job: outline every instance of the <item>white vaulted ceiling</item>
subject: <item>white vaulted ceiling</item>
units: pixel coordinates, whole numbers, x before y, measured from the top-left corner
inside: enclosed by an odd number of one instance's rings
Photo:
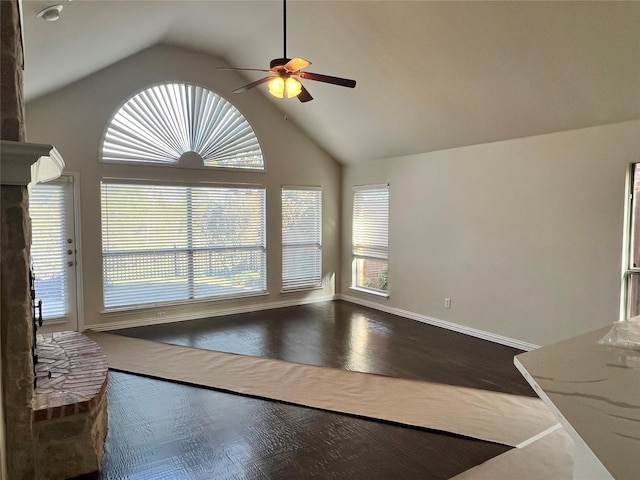
[[[303,82],[315,99],[305,105],[295,100],[273,100],[276,105],[340,162],[349,163],[419,153],[636,119],[640,118],[640,2],[486,1],[314,1],[290,0],[287,4],[287,54],[311,60],[308,71],[355,79],[358,83],[354,90],[310,81]],[[25,63],[25,97],[27,101],[57,89],[159,42],[210,53],[221,66],[268,68],[269,60],[282,56],[282,1],[217,1],[197,0],[167,1],[23,0]],[[40,10],[57,2],[64,6],[59,22],[47,22],[35,17]],[[260,72],[246,72],[246,84],[261,77]],[[264,86],[243,94],[269,96]],[[220,94],[233,101],[232,93],[220,90]]]

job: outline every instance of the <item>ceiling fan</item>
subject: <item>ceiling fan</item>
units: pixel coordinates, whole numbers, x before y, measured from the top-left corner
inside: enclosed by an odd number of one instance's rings
[[[292,98],[296,97],[303,103],[313,100],[313,98],[297,77],[350,88],[354,88],[356,84],[355,80],[301,71],[312,63],[299,57],[287,58],[286,51],[286,0],[283,0],[283,57],[271,60],[269,69],[234,68],[230,67],[219,67],[220,70],[260,71],[271,74],[265,77],[234,90],[233,93],[242,93],[264,83],[269,82],[269,92],[279,98]]]

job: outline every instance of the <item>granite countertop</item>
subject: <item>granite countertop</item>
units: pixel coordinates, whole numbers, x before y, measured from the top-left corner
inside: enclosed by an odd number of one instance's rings
[[[516,356],[514,363],[573,438],[575,442],[582,442],[615,479],[640,479],[640,350],[597,344],[611,330],[610,326],[580,336]]]

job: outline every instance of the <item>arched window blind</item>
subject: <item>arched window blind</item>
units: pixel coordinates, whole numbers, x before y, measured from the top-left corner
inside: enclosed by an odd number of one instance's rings
[[[127,101],[114,116],[107,130],[102,149],[102,161],[183,166],[188,167],[213,167],[264,170],[264,164],[261,148],[253,130],[243,115],[224,98],[202,87],[181,83],[166,83],[148,88]]]
[[[282,291],[321,287],[322,263],[322,192],[320,187],[282,187]]]
[[[353,223],[352,246],[353,250],[352,287],[385,294],[387,290],[388,270],[388,234],[389,212],[389,185],[376,185],[374,186],[363,186],[354,188],[353,206]]]

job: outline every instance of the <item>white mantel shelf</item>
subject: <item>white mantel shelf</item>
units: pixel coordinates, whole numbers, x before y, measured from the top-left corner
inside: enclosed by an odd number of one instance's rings
[[[45,182],[59,177],[63,170],[65,165],[61,155],[52,145],[2,140],[0,144],[0,184],[5,185],[25,185]]]
[[[632,349],[597,344],[612,327],[606,327],[565,341],[516,356],[514,362],[516,366],[572,437],[576,447],[576,455],[574,459],[574,478],[633,480],[640,479],[640,351]]]

